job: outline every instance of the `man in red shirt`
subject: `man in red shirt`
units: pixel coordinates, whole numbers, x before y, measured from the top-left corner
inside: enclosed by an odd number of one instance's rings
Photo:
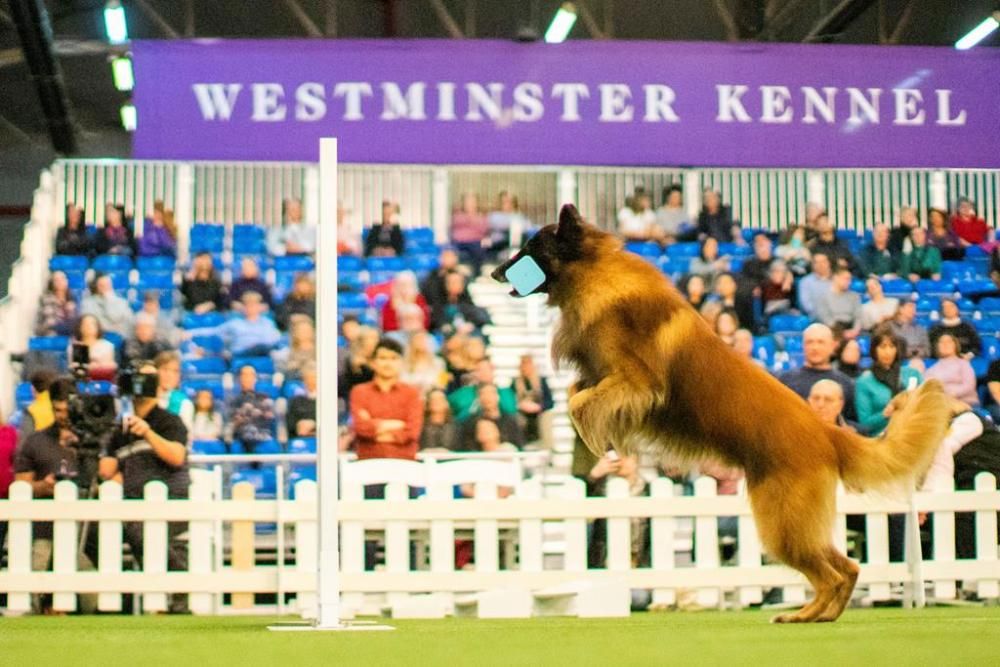
[[[977,245],[982,244],[989,240],[989,228],[984,219],[978,216],[974,203],[968,197],[963,197],[958,200],[957,212],[951,218],[951,228],[960,239],[963,246]]]
[[[371,366],[374,373],[374,380],[354,386],[350,395],[350,405],[355,434],[358,459],[391,458],[412,460],[416,458],[423,421],[423,401],[418,389],[399,381],[402,367],[403,349],[399,343],[389,338],[382,338],[375,347]]]

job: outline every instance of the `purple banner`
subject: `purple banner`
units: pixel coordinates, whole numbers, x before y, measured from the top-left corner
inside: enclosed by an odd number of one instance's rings
[[[938,48],[591,41],[573,41],[558,45],[466,40],[320,41],[171,40],[134,43],[138,127],[134,140],[135,158],[317,161],[319,137],[338,136],[341,161],[360,163],[441,163],[665,166],[994,168],[1000,165],[1000,51],[985,48],[964,52]]]

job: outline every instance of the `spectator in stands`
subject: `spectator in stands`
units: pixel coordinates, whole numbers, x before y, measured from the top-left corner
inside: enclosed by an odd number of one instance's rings
[[[832,282],[832,270],[829,257],[821,252],[813,252],[811,265],[812,271],[800,280],[798,286],[798,297],[797,301],[799,309],[814,320],[817,316],[818,303],[829,293]]]
[[[722,309],[732,309],[737,315],[741,326],[752,329],[754,325],[754,319],[752,295],[749,291],[738,289],[736,280],[732,273],[726,272],[718,275],[713,285],[713,293],[710,300],[712,303],[707,304],[701,308],[702,315],[714,327],[715,318]],[[705,309],[714,303],[722,308],[713,314]]]
[[[717,191],[707,188],[703,191],[703,205],[698,217],[697,226],[699,237],[711,236],[721,243],[726,243],[734,241],[735,236],[738,232],[738,227],[734,225],[730,206],[721,204],[721,196]]]
[[[838,343],[835,355],[835,360],[834,367],[839,371],[851,379],[856,380],[860,375],[862,371],[860,367],[861,356],[861,349],[857,339],[852,339],[844,338]]]
[[[760,286],[761,298],[764,317],[768,318],[775,314],[786,313],[792,310],[793,298],[794,277],[783,260],[775,260],[770,266],[768,277]]]
[[[215,335],[222,338],[233,357],[250,356],[264,356],[270,354],[280,341],[281,335],[273,321],[263,316],[266,306],[261,295],[255,292],[250,291],[243,294],[242,302],[244,318],[231,318],[219,326],[185,331],[185,335],[189,338],[196,336]]]
[[[816,314],[818,321],[829,327],[833,327],[839,325],[852,335],[856,334],[861,312],[861,304],[859,295],[849,289],[853,278],[849,269],[839,267],[833,274],[830,291],[821,298],[817,304]]]
[[[490,254],[494,256],[510,247],[516,230],[516,239],[523,239],[526,233],[532,230],[531,222],[520,212],[518,198],[505,190],[499,193],[497,209],[489,213],[487,220],[489,225],[490,241]]]
[[[423,401],[417,389],[400,381],[403,356],[402,347],[394,340],[383,338],[376,344],[371,363],[374,373],[373,380],[357,385],[350,392],[350,406],[356,440],[356,451],[359,459],[382,458],[415,459],[423,424]]]
[[[970,406],[978,406],[980,401],[977,392],[976,375],[969,361],[960,356],[962,350],[956,338],[948,334],[941,334],[935,339],[935,355],[938,360],[925,374],[927,379],[938,379],[943,383],[946,393],[952,397]]]
[[[760,233],[755,235],[753,241],[754,257],[744,262],[741,272],[741,280],[748,289],[754,290],[768,279],[771,265],[777,260],[773,254],[773,244],[766,234]]]
[[[912,234],[913,230],[919,228],[919,221],[916,209],[908,206],[903,206],[899,212],[899,224],[890,231],[889,243],[888,247],[893,256],[897,258],[910,251],[910,246],[907,242],[912,240]],[[901,271],[901,275],[906,275]]]
[[[639,473],[639,461],[636,455],[620,456],[611,449],[607,454],[597,459],[584,478],[588,496],[598,497],[606,496],[608,479],[619,477],[625,479],[629,487],[629,495],[633,497],[646,495],[646,482]],[[591,527],[588,543],[587,564],[588,568],[602,568],[606,566],[607,552],[607,519],[599,518],[594,521]],[[649,530],[648,521],[633,518],[630,522],[630,545],[631,565],[635,567],[648,565],[648,546]]]
[[[26,438],[36,431],[45,429],[52,425],[54,419],[49,390],[51,386],[57,379],[57,375],[52,369],[43,368],[33,372],[29,378],[32,389],[33,401],[24,409],[19,427],[19,440],[23,442]]]
[[[466,277],[458,271],[452,271],[445,278],[445,302],[432,307],[431,330],[440,332],[447,335],[455,331],[466,333],[470,333],[490,323],[488,312],[474,304],[468,291],[466,283]]]
[[[929,330],[929,339],[932,351],[936,351],[938,338],[946,334],[951,335],[958,343],[959,350],[969,358],[978,355],[982,349],[981,340],[974,326],[961,318],[961,314],[957,304],[953,299],[941,299],[940,304],[941,319]]]
[[[962,260],[965,255],[965,250],[961,240],[952,229],[947,212],[938,208],[930,208],[928,216],[929,227],[928,232],[928,245],[937,248],[940,252],[943,260]]]
[[[14,462],[18,441],[17,430],[4,421],[0,415],[0,501],[9,499],[9,488],[14,479]],[[0,521],[0,554],[3,554],[3,546],[6,540],[7,526],[7,521]]]
[[[780,381],[806,400],[812,387],[818,380],[829,379],[842,386],[847,408],[848,418],[854,418],[854,381],[848,376],[833,368],[831,360],[835,347],[833,332],[825,324],[815,323],[804,329],[803,338],[804,364],[802,368],[787,371],[779,377]]]
[[[617,214],[618,231],[627,241],[640,242],[651,240],[656,220],[656,216],[652,209],[652,197],[640,186],[635,189],[633,194],[627,201],[625,206],[620,209]]]
[[[488,384],[495,385],[495,369],[491,359],[485,358],[476,362],[472,382],[448,394],[449,403],[457,421],[462,422],[471,414],[476,411],[477,387]],[[507,387],[499,390],[499,408],[505,414],[514,415],[518,414],[517,398],[516,394],[512,388]]]
[[[811,263],[811,253],[806,244],[806,231],[804,227],[796,225],[787,229],[782,235],[781,242],[775,252],[777,258],[784,261],[793,275],[797,277],[804,276],[809,272]]]
[[[286,424],[289,437],[315,437],[317,430],[317,410],[316,406],[317,390],[317,371],[314,363],[303,367],[301,375],[305,389],[305,393],[294,396],[288,403],[286,418]]]
[[[883,223],[879,223],[873,230],[871,243],[862,248],[858,260],[861,276],[875,275],[886,278],[896,277],[897,260],[889,249],[889,227]]]
[[[984,219],[978,215],[975,204],[969,197],[961,197],[958,201],[957,208],[950,220],[951,228],[958,237],[963,247],[985,244],[990,238],[990,230]]]
[[[655,239],[664,245],[668,245],[688,235],[692,227],[689,216],[684,208],[683,197],[683,190],[680,184],[674,183],[663,188],[663,198],[662,205],[656,211],[654,233]]]
[[[270,254],[274,256],[311,255],[316,251],[316,230],[314,226],[306,224],[303,219],[302,202],[294,197],[283,200],[282,207],[283,225],[276,227],[272,227],[268,235],[267,247]]]
[[[252,257],[244,257],[241,261],[239,278],[233,281],[228,291],[229,304],[232,309],[242,312],[244,295],[249,292],[254,292],[262,299],[264,304],[269,308],[273,307],[273,298],[271,288],[260,276],[260,267]]]
[[[474,381],[475,363],[470,358],[467,352],[468,335],[463,334],[455,334],[445,339],[442,352],[445,361],[448,380],[446,391],[450,393]]]
[[[182,337],[171,312],[163,310],[161,306],[160,291],[155,289],[145,290],[142,296],[142,305],[137,314],[145,314],[154,319],[158,336],[170,344],[171,348],[176,348]]]
[[[899,305],[891,324],[894,334],[905,343],[906,350],[911,357],[928,358],[931,350],[927,329],[916,322],[916,304],[912,301],[903,301]]]
[[[511,443],[520,449],[524,443],[524,435],[516,414],[506,413],[501,410],[500,401],[500,391],[494,383],[483,383],[473,388],[476,396],[476,400],[467,416],[459,422],[458,449],[464,451],[475,451],[478,430],[477,422],[484,418],[495,423],[499,429],[501,442]]]
[[[42,336],[68,335],[77,317],[77,303],[69,288],[69,284],[66,274],[60,271],[54,271],[50,277],[47,289],[40,300],[35,329],[35,336]]]
[[[848,425],[843,415],[845,400],[842,387],[836,381],[825,379],[816,382],[810,389],[807,399],[809,405],[822,422],[834,426],[854,429]]]
[[[116,352],[111,342],[104,338],[104,332],[99,320],[94,315],[83,315],[77,322],[70,344],[68,352],[71,363],[79,358],[73,348],[86,348],[88,361],[83,366],[87,376],[94,380],[109,380],[113,379],[117,370]]]
[[[941,276],[941,265],[942,259],[940,249],[927,244],[927,231],[921,227],[914,227],[910,232],[909,241],[910,249],[902,254],[899,263],[899,274],[913,282],[923,279],[939,280]]]
[[[137,243],[138,255],[147,257],[154,256],[176,257],[177,249],[177,229],[175,224],[173,211],[165,208],[163,201],[157,200],[154,204],[152,216],[144,225],[142,235],[138,237]]]
[[[132,327],[133,313],[126,299],[116,294],[111,277],[104,274],[98,274],[91,285],[91,293],[83,298],[80,311],[84,315],[92,315],[97,318],[104,330],[114,332],[124,337],[128,335]]]
[[[153,360],[153,369],[158,375],[158,389],[157,396],[159,406],[167,412],[180,418],[185,427],[190,430],[193,426],[195,406],[184,391],[180,389],[181,373],[181,362],[180,355],[174,351],[166,351],[158,353]]]
[[[180,419],[159,407],[156,400],[136,397],[134,401],[134,415],[127,417],[124,423],[127,431],[116,429],[99,462],[100,477],[105,480],[118,480],[122,484],[124,497],[128,499],[141,499],[144,495],[144,487],[148,482],[157,481],[166,484],[169,499],[187,499],[191,481],[188,470],[187,457],[188,432]],[[168,526],[168,545],[167,562],[169,570],[187,572],[187,544],[177,538],[188,529],[185,522],[170,522]],[[128,543],[137,562],[142,565],[144,555],[143,524],[138,522],[124,523],[124,539]],[[187,605],[183,594],[171,595],[169,610],[174,613],[186,613]]]
[[[92,257],[95,253],[95,246],[94,241],[86,227],[83,209],[72,203],[66,205],[65,225],[57,231],[55,248],[58,255],[66,255]]]
[[[1000,422],[1000,358],[991,362],[988,368],[984,382],[987,389],[988,404],[987,408],[995,424]]]
[[[430,308],[419,290],[416,275],[411,271],[401,271],[394,276],[389,299],[382,308],[382,330],[386,332],[397,331],[400,327],[400,313],[404,309],[415,305],[423,312],[423,328],[428,328],[431,322],[430,317]]]
[[[215,407],[215,400],[212,391],[207,389],[202,389],[195,394],[194,405],[194,414],[190,434],[191,441],[201,441],[222,440],[224,433],[224,423],[222,415]]]
[[[14,464],[14,476],[17,481],[27,482],[32,486],[32,498],[53,498],[56,482],[64,480],[76,481],[79,472],[78,437],[73,431],[70,421],[69,397],[73,387],[71,382],[63,380],[52,384],[51,395],[54,420],[49,427],[35,432],[22,443],[16,454]],[[53,558],[53,524],[49,522],[32,522],[32,571],[47,571],[51,567]],[[92,613],[96,608],[96,594],[80,595],[81,612]],[[94,570],[93,564],[80,550],[76,566],[81,570]],[[42,613],[42,596],[32,594],[32,605],[34,613]]]
[[[337,208],[337,240],[338,244],[337,251],[338,255],[359,255],[361,246],[356,233],[348,219],[347,214],[348,212],[341,201],[338,201]]]
[[[917,386],[923,382],[923,378],[919,372],[903,364],[903,356],[902,343],[895,337],[890,327],[880,327],[873,333],[871,341],[871,355],[873,362],[871,369],[862,374],[856,384],[855,404],[859,423],[872,436],[880,434],[885,428],[894,409],[890,403],[892,398],[900,392]]]
[[[827,213],[823,206],[814,202],[807,202],[805,209],[805,219],[803,225],[806,231],[806,236],[807,242],[812,240],[818,236],[819,228],[819,218]]]
[[[405,241],[399,220],[400,210],[399,204],[385,199],[382,203],[382,217],[378,223],[373,224],[364,242],[364,256],[369,257],[373,256],[384,257],[402,256],[405,251]]]
[[[358,334],[349,346],[348,361],[342,368],[342,376],[338,383],[338,392],[343,397],[348,398],[354,386],[371,381],[374,377],[374,371],[370,364],[379,340],[379,331],[371,327],[364,326],[359,328]]]
[[[447,300],[445,285],[446,276],[450,273],[459,269],[459,259],[458,254],[453,248],[446,246],[441,249],[439,256],[438,268],[428,274],[420,286],[420,291],[429,307],[433,308],[446,302]]]
[[[747,329],[739,329],[733,334],[732,341],[732,347],[737,354],[763,368],[765,365],[763,361],[754,356],[754,341],[753,334]]]
[[[874,276],[869,276],[865,283],[869,300],[861,306],[859,323],[861,330],[870,331],[877,326],[894,318],[899,306],[899,299],[885,296],[880,280]]]
[[[256,369],[250,364],[238,368],[238,393],[229,400],[227,424],[231,441],[241,443],[245,451],[252,454],[260,444],[272,440],[274,435],[275,415],[274,401],[266,394],[256,390],[258,377]]]
[[[442,388],[447,375],[443,359],[435,355],[432,348],[430,335],[425,331],[418,331],[413,333],[405,350],[401,378],[406,384],[416,387],[424,396],[431,388]]]
[[[461,208],[453,213],[451,227],[451,237],[463,262],[470,264],[473,268],[474,275],[478,276],[480,267],[484,257],[485,249],[489,243],[489,225],[487,219],[479,210],[478,199],[476,193],[464,193],[461,198]]]
[[[833,268],[847,268],[853,271],[856,261],[848,247],[841,239],[837,238],[833,224],[825,212],[817,218],[817,235],[808,246],[812,254],[822,253],[828,257]]]
[[[135,243],[132,231],[126,223],[124,207],[108,203],[105,210],[105,222],[103,227],[98,229],[96,240],[96,250],[98,254],[109,254],[133,256],[135,252]]]
[[[541,422],[542,414],[554,408],[554,400],[546,378],[538,371],[533,354],[521,354],[518,374],[514,379],[511,386],[515,394],[525,442],[533,442],[543,437]]]
[[[183,279],[180,290],[183,300],[184,308],[197,314],[202,314],[215,310],[220,311],[225,308],[226,300],[225,292],[221,281],[216,274],[211,253],[204,252],[195,256],[190,270]]]
[[[717,317],[714,324],[714,333],[727,345],[732,346],[734,342],[734,337],[736,332],[739,328],[739,321],[734,311],[725,308]]]
[[[442,389],[432,389],[427,395],[423,426],[420,439],[420,450],[435,449],[454,449],[457,429],[446,394]]]
[[[125,364],[135,366],[140,362],[154,360],[160,353],[171,349],[170,343],[159,337],[155,318],[145,313],[140,312],[136,317],[132,335],[126,340],[123,353]]]
[[[315,283],[308,273],[298,273],[295,278],[292,289],[277,310],[277,322],[281,330],[288,330],[292,318],[298,316],[304,316],[315,322],[316,316],[316,292]]]
[[[706,290],[706,280],[699,275],[693,274],[685,277],[681,282],[679,287],[681,292],[690,305],[696,309],[700,309],[702,305],[706,302],[709,296]]]
[[[712,282],[719,273],[730,271],[730,258],[727,256],[719,257],[719,242],[713,237],[706,237],[702,240],[698,256],[691,260],[688,271],[689,275],[701,277],[705,282]]]
[[[284,374],[286,380],[294,380],[300,377],[303,369],[317,360],[315,327],[312,320],[302,315],[297,315],[292,318],[289,334],[289,344],[287,348],[279,351],[274,355],[279,367]]]

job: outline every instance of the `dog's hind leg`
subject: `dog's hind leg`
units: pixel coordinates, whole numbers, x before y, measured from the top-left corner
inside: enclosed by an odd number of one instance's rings
[[[834,546],[827,551],[827,562],[842,575],[843,580],[835,592],[834,598],[816,620],[820,621],[834,621],[842,614],[850,600],[859,574],[859,566],[854,562],[838,551]]]
[[[600,456],[604,454],[609,444],[620,450],[628,437],[637,431],[657,402],[663,401],[666,391],[662,388],[657,392],[642,384],[641,379],[617,373],[606,377],[593,387],[581,390],[572,396],[568,403],[568,411],[578,432],[591,451]]]

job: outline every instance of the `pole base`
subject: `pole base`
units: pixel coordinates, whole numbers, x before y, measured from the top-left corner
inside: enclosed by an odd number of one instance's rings
[[[267,626],[268,631],[285,632],[302,632],[321,631],[319,632],[332,631],[336,632],[345,631],[391,631],[397,629],[391,626],[379,624],[373,621],[342,621],[338,624],[333,626],[321,626],[315,623],[305,622],[299,622],[281,623]]]

